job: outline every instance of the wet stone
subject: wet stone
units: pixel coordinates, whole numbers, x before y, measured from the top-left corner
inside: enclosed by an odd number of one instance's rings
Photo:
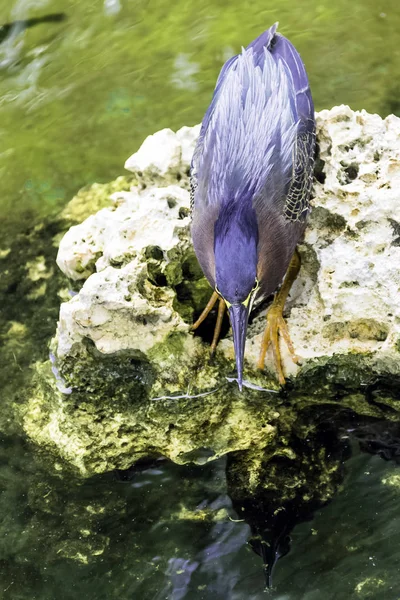
[[[275,382],[272,356],[268,353],[264,372],[256,369],[267,304],[256,308],[250,324],[246,352],[244,393],[240,394],[235,383],[232,339],[226,326],[214,360],[209,361],[208,332],[192,335],[189,326],[205,305],[211,292],[197,264],[190,238],[190,202],[188,170],[198,128],[184,128],[175,134],[167,129],[149,138],[127,164],[132,176],[82,190],[62,212],[73,226],[64,236],[54,235],[59,245],[57,263],[77,293],[61,305],[57,329],[51,345],[53,363],[38,363],[30,397],[18,410],[18,416],[28,437],[68,468],[85,477],[116,469],[125,469],[145,457],[165,457],[177,463],[205,463],[241,452],[253,456],[253,480],[266,457],[282,451],[282,434],[291,432],[301,412],[327,402],[359,415],[397,420],[400,400],[395,389],[400,377],[399,355],[400,323],[398,292],[400,285],[400,247],[394,243],[393,215],[398,207],[395,163],[400,160],[400,120],[392,116],[385,119],[343,106],[317,114],[319,158],[309,225],[299,248],[303,263],[286,307],[287,323],[301,365],[294,365],[282,341],[282,355],[288,383],[284,391]],[[29,285],[51,281],[38,256],[26,269],[40,278]],[[284,452],[296,460],[296,451],[289,445]]]

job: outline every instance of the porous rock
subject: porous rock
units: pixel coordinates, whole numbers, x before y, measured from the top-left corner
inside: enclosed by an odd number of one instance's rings
[[[300,251],[303,265],[288,304],[288,325],[297,353],[304,365],[322,358],[356,356],[379,373],[400,374],[400,367],[398,345],[400,329],[400,305],[398,301],[400,288],[400,224],[399,214],[400,196],[399,189],[400,167],[400,119],[391,115],[385,119],[365,112],[353,112],[347,105],[320,112],[317,117],[318,137],[322,170],[319,174],[320,181],[315,180],[313,207]],[[255,360],[261,334],[253,336],[247,348],[247,355],[250,360]],[[284,346],[286,370],[295,373],[299,369],[292,364]]]
[[[274,380],[273,358],[268,352],[264,374],[255,369],[265,319],[266,305],[256,306],[246,349],[245,390],[242,396],[226,377],[234,375],[233,348],[229,335],[221,341],[213,364],[208,363],[208,345],[190,333],[192,319],[204,306],[211,291],[196,262],[190,239],[188,168],[198,128],[184,128],[176,134],[167,129],[152,136],[127,163],[134,174],[132,190],[114,192],[111,204],[71,229],[61,241],[57,263],[69,278],[81,285],[79,292],[61,307],[56,337],[53,342],[53,369],[60,390],[49,375],[49,365],[37,366],[37,385],[23,415],[24,428],[30,437],[63,458],[83,475],[129,466],[142,456],[166,456],[177,462],[204,462],[234,451],[268,451],[272,457],[277,437],[296,422],[299,412],[315,403],[337,403],[360,414],[398,419],[399,400],[392,384],[400,374],[399,359],[400,220],[398,214],[400,167],[400,119],[390,116],[385,119],[343,106],[317,114],[319,153],[309,227],[299,248],[303,265],[286,307],[288,326],[302,366],[295,366],[281,342],[285,371],[289,381],[289,402],[284,401]]]

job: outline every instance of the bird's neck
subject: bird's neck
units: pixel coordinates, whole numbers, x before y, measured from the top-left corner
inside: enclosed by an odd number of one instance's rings
[[[255,213],[253,209],[245,211],[232,206],[230,210],[225,212],[222,210],[215,224],[214,237],[214,243],[216,278],[221,293],[226,290],[225,298],[229,300],[237,295],[246,297],[254,285],[257,272],[258,252],[258,227]]]
[[[215,223],[214,232],[214,238],[216,242],[230,239],[233,244],[235,239],[252,242],[258,243],[258,227],[256,213],[251,202],[231,202],[222,204],[220,212]]]

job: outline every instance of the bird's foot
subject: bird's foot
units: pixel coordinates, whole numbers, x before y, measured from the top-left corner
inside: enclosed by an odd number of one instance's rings
[[[289,333],[287,325],[282,315],[283,307],[281,304],[274,301],[267,314],[267,325],[263,337],[259,361],[258,362],[258,368],[262,370],[264,367],[265,355],[270,345],[272,348],[274,362],[279,382],[281,385],[285,385],[285,378],[283,373],[280,349],[279,344],[279,336],[281,336],[285,341],[291,355],[292,360],[297,364],[300,361],[295,352]]]

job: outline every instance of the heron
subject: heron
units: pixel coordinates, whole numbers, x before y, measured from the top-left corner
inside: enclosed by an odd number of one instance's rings
[[[293,361],[298,362],[283,314],[284,304],[300,268],[300,258],[295,248],[304,233],[310,206],[316,136],[314,107],[306,71],[299,54],[291,42],[278,32],[276,23],[225,63],[218,77],[211,103],[204,116],[192,160],[190,177],[192,222],[191,231],[194,249],[203,272],[214,291],[206,307],[192,328],[196,329],[219,300],[218,313],[211,350],[215,351],[225,310],[228,310],[233,335],[238,387],[242,391],[244,357],[248,320],[254,303],[276,292],[267,314],[258,367],[263,370],[267,349],[272,347],[275,368],[280,384],[285,384],[279,344],[280,336],[285,340]]]

